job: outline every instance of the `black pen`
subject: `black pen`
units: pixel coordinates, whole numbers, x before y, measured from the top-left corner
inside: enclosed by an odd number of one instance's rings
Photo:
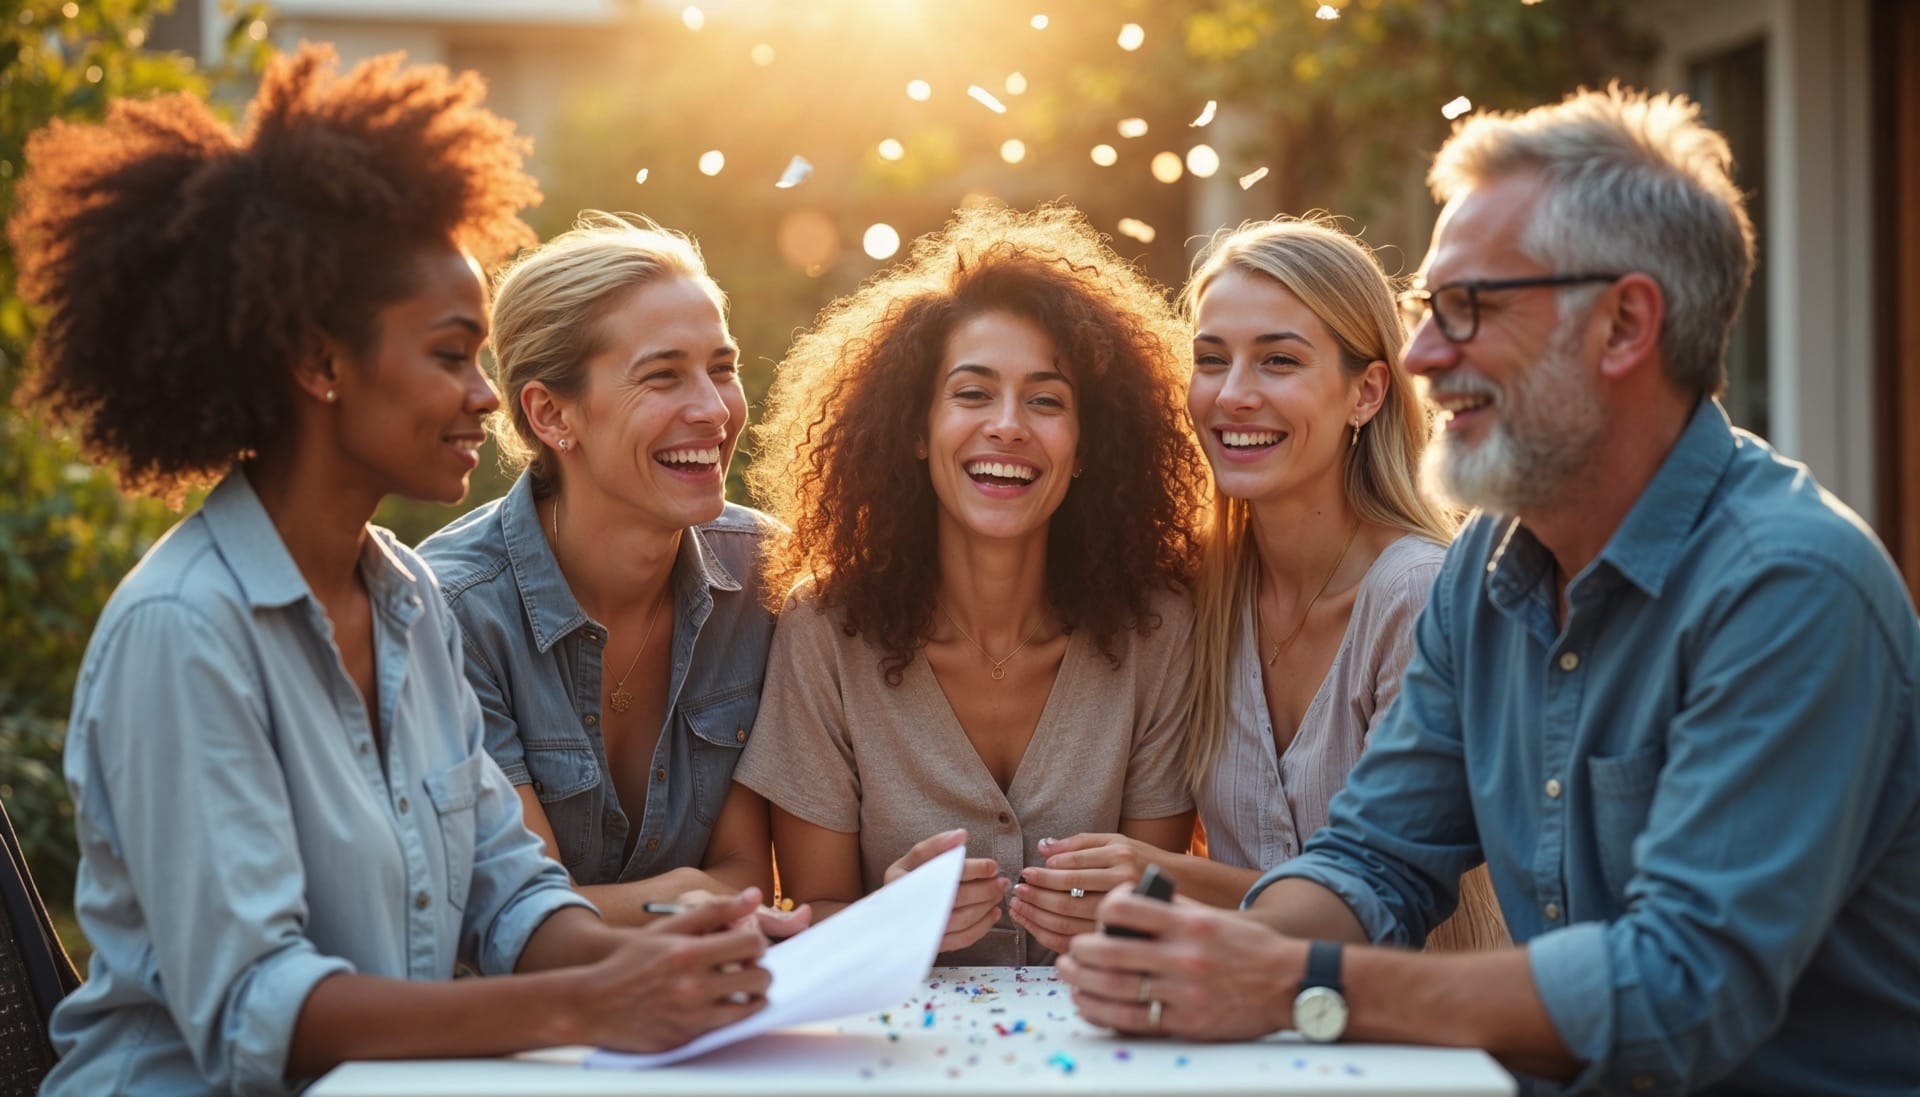
[[[682,903],[659,901],[645,901],[642,907],[643,912],[650,914],[663,915],[679,915],[691,908]]]

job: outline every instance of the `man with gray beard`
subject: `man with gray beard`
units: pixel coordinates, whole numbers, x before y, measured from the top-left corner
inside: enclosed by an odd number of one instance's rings
[[[1752,273],[1753,236],[1724,141],[1686,100],[1614,88],[1514,116],[1479,116],[1458,126],[1429,175],[1443,210],[1417,284],[1402,299],[1416,330],[1406,357],[1447,420],[1427,468],[1439,488],[1476,512],[1452,548],[1423,617],[1401,694],[1303,855],[1270,870],[1235,914],[1115,892],[1100,905],[1101,920],[1150,937],[1080,936],[1059,967],[1087,1018],[1124,1031],[1234,1040],[1292,1027],[1305,1038],[1485,1047],[1541,1092],[1914,1093],[1920,1086],[1920,626],[1895,568],[1864,523],[1760,439],[1731,427],[1719,402],[1728,332]],[[1487,861],[1516,948],[1468,955],[1411,952],[1454,907],[1460,874]]]

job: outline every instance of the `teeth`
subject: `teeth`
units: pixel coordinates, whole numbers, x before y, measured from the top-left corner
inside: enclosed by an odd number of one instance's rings
[[[476,452],[482,444],[480,440],[469,438],[455,438],[449,440],[454,446],[468,452]]]
[[[704,465],[717,464],[720,457],[719,446],[701,448],[688,448],[672,450],[657,455],[657,459],[664,463],[675,464],[695,464]]]
[[[1276,444],[1282,436],[1279,432],[1264,431],[1222,431],[1223,442],[1229,446],[1259,446]]]
[[[1037,470],[1024,465],[987,461],[974,461],[966,464],[965,469],[971,475],[988,475],[997,477],[1033,481],[1037,476]]]

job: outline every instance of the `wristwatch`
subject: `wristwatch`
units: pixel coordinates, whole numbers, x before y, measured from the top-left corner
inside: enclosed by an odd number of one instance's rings
[[[1329,1043],[1339,1040],[1346,1030],[1349,1012],[1342,990],[1340,975],[1342,948],[1338,942],[1316,941],[1310,945],[1304,979],[1294,1001],[1293,1012],[1294,1029],[1308,1042]]]

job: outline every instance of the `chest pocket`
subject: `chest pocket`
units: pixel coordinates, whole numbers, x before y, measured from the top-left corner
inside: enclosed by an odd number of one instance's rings
[[[760,683],[755,682],[717,692],[682,706],[682,712],[691,732],[691,758],[694,787],[694,812],[699,822],[712,827],[730,787],[733,772],[747,740],[758,710]]]
[[[1588,759],[1588,772],[1595,822],[1595,838],[1602,877],[1609,892],[1624,904],[1625,889],[1634,872],[1634,844],[1644,830],[1665,757],[1663,748],[1657,748],[1626,756]]]
[[[454,909],[464,910],[468,899],[476,852],[477,802],[487,758],[484,754],[475,754],[442,773],[428,776],[423,783],[436,815],[445,859],[447,896]]]
[[[586,871],[591,864],[602,799],[594,794],[601,787],[601,774],[592,749],[586,745],[555,747],[525,744],[523,757],[533,789],[544,810],[565,866],[579,879],[592,879],[596,873]]]

